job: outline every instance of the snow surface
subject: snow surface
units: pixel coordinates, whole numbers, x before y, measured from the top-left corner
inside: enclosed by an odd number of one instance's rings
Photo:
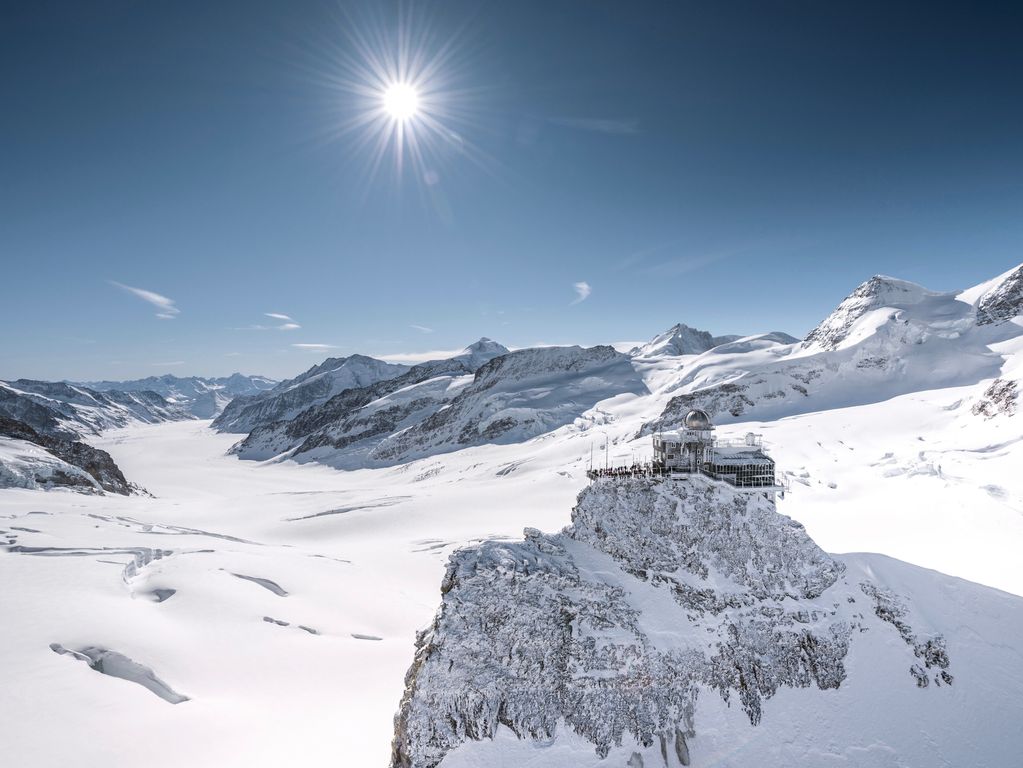
[[[13,765],[134,765],[130,752],[144,751],[149,765],[384,765],[389,757],[392,727],[416,633],[433,619],[446,557],[459,546],[491,538],[518,539],[527,525],[553,532],[567,523],[597,432],[570,428],[517,445],[481,446],[388,469],[340,472],[312,464],[245,462],[225,454],[234,436],[217,434],[198,421],[121,429],[96,442],[156,498],[92,497],[63,492],[0,490],[0,529],[16,547],[49,548],[50,552],[0,552],[0,616],[5,616],[4,693],[0,698],[0,738]],[[886,449],[895,449],[894,468],[917,461],[914,442],[894,437],[941,412],[939,403],[905,397],[874,419],[871,406],[767,425],[781,463],[808,474],[779,508],[799,520],[825,549],[877,551],[1023,594],[1023,577],[1015,564],[1023,536],[1020,481],[1007,471],[1000,495],[981,490],[992,478],[991,461],[1009,467],[1013,459],[996,451],[960,453],[953,472],[886,474],[873,465]],[[833,703],[798,705],[802,691],[779,694],[778,708],[793,712],[791,723],[747,733],[734,710],[704,713],[701,750],[765,749],[777,766],[807,746],[865,765],[894,765],[900,740],[881,731],[871,740],[821,742],[813,729],[820,706],[835,715],[851,705],[842,693]],[[961,617],[959,635],[949,637],[951,654],[960,642],[1004,644],[1000,653],[1012,655],[1021,627],[998,624],[997,616],[965,617],[958,606],[998,604],[990,592],[957,580],[935,577],[958,601],[927,609]],[[172,705],[141,685],[104,675],[50,649],[52,642],[74,651],[100,646],[143,666],[188,701]],[[524,753],[548,759],[532,746],[505,740],[501,761],[481,742],[478,758],[450,765],[526,765]],[[893,586],[905,582],[919,601],[927,578],[910,566],[891,564]],[[611,424],[612,458],[629,454],[633,423]],[[1015,678],[977,683],[1019,696],[1023,685]],[[849,428],[851,423],[883,423],[898,414],[887,435]],[[845,558],[850,567],[888,567],[885,557]],[[965,683],[955,709],[962,715],[979,691]],[[596,765],[591,747],[585,747],[569,765]],[[875,745],[876,763],[853,761],[861,752]],[[287,597],[236,574],[274,582]],[[948,445],[940,435],[928,447]]]

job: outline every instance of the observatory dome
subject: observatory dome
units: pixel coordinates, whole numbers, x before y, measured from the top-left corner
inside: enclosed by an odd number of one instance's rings
[[[714,428],[709,416],[704,410],[699,409],[695,409],[688,412],[684,420],[684,424],[687,429],[694,430],[709,430]]]

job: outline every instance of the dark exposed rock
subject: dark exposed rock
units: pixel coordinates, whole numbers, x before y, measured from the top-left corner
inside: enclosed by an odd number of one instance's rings
[[[995,324],[1005,322],[1023,314],[1023,265],[1020,265],[996,286],[983,295],[977,305],[977,325]]]
[[[974,415],[991,418],[1000,414],[1013,415],[1016,410],[1018,398],[1018,387],[1016,381],[998,378],[987,388],[980,399],[972,406],[971,410]]]
[[[79,441],[39,433],[34,428],[23,422],[0,415],[0,436],[22,440],[38,445],[54,456],[88,473],[106,491],[124,495],[130,494],[133,489],[108,453]],[[57,485],[86,486],[80,478],[56,472],[51,481]]]

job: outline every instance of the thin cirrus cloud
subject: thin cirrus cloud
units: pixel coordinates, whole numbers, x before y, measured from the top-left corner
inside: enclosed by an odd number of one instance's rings
[[[573,288],[577,295],[576,299],[571,302],[572,305],[578,304],[586,300],[591,294],[592,288],[586,281],[581,281],[573,284]]]
[[[430,334],[434,332],[434,329],[429,327],[417,324],[411,324],[409,327],[420,332],[424,334]]]
[[[323,352],[339,348],[335,345],[318,343],[295,343],[290,346],[301,350],[315,352]]]
[[[145,289],[129,286],[116,281],[110,280],[109,283],[145,301],[153,306],[157,311],[155,315],[158,319],[167,320],[171,320],[176,318],[180,311],[175,305],[175,301],[158,293]]]
[[[286,313],[266,312],[264,316],[277,320],[284,321],[279,324],[273,325],[255,324],[234,329],[236,330],[259,331],[279,330],[277,331],[291,331],[300,329],[302,326]]]

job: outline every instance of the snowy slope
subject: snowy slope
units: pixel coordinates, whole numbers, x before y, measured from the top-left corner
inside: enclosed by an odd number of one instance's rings
[[[252,376],[236,373],[226,377],[178,377],[170,374],[126,381],[105,381],[87,382],[83,385],[103,392],[144,390],[154,392],[197,418],[212,418],[220,413],[227,404],[237,396],[254,395],[272,389],[278,382],[261,376]]]
[[[377,382],[394,378],[407,370],[407,366],[388,363],[361,355],[353,355],[345,358],[330,358],[292,379],[281,382],[268,391],[253,395],[238,397],[229,404],[213,423],[215,427],[225,432],[245,433],[274,422],[291,419],[309,407],[324,403],[335,395],[354,387],[365,387]]]

